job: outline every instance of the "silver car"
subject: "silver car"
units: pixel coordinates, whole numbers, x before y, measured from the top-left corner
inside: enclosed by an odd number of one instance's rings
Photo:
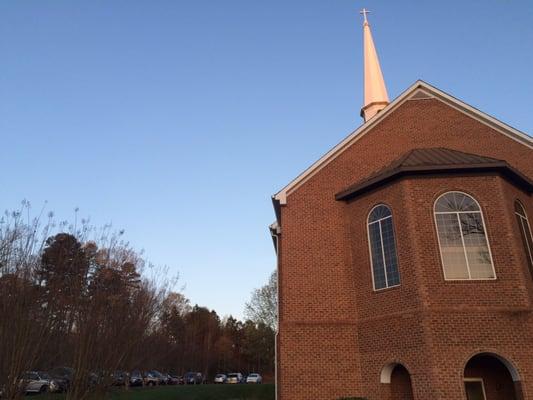
[[[217,384],[222,384],[226,383],[227,378],[225,374],[217,374],[214,379],[214,383]]]
[[[262,378],[260,374],[256,373],[252,373],[247,376],[246,381],[247,384],[251,383],[256,384],[261,384],[262,382]]]
[[[31,371],[23,374],[21,381],[21,386],[25,393],[37,393],[56,392],[60,390],[59,386],[47,373],[39,371]]]

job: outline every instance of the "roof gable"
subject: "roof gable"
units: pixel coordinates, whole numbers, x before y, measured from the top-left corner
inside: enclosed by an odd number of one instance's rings
[[[281,190],[273,196],[273,200],[279,204],[286,204],[287,196],[310,178],[328,164],[351,145],[361,138],[374,127],[382,121],[396,109],[405,102],[409,100],[418,100],[426,98],[436,99],[490,127],[494,130],[514,140],[533,150],[533,139],[524,133],[488,115],[423,81],[419,80],[412,85],[379,113],[361,126],[314,163],[302,173]]]

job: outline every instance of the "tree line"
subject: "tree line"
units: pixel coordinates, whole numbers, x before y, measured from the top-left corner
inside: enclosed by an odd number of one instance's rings
[[[19,380],[24,371],[48,369],[59,366],[68,366],[75,371],[66,398],[79,400],[102,396],[114,370],[126,371],[155,369],[180,374],[189,371],[201,372],[208,377],[218,372],[260,372],[268,376],[274,373],[274,325],[249,312],[250,319],[243,322],[231,317],[221,319],[215,311],[197,305],[192,306],[182,293],[173,289],[177,278],[168,276],[167,272],[148,263],[141,252],[135,251],[125,240],[122,232],[113,232],[108,225],[98,230],[90,226],[88,221],[55,224],[53,215],[29,219],[29,203],[25,202],[20,210],[6,213],[0,220],[0,389],[4,399],[16,399],[22,395]],[[99,376],[98,384],[94,384],[93,376]]]

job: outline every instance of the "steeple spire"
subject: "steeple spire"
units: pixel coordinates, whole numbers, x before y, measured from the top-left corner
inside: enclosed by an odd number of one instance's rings
[[[367,17],[368,10],[364,9],[360,12],[364,17],[363,31],[364,39],[364,105],[361,110],[361,115],[366,122],[385,107],[389,102],[388,96],[379,61],[373,40]]]

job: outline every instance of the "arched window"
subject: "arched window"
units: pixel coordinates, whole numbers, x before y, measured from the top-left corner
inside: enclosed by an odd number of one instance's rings
[[[533,241],[531,229],[525,210],[522,204],[517,200],[515,203],[515,214],[516,214],[526,254],[530,271],[533,276]]]
[[[460,192],[448,192],[437,199],[434,208],[435,218],[445,279],[450,280],[489,279],[496,279],[491,252],[487,238],[483,214],[477,201],[470,196]]]
[[[391,209],[384,205],[378,205],[371,210],[368,219],[368,231],[371,261],[374,290],[377,290],[399,285],[400,281],[392,217]]]

